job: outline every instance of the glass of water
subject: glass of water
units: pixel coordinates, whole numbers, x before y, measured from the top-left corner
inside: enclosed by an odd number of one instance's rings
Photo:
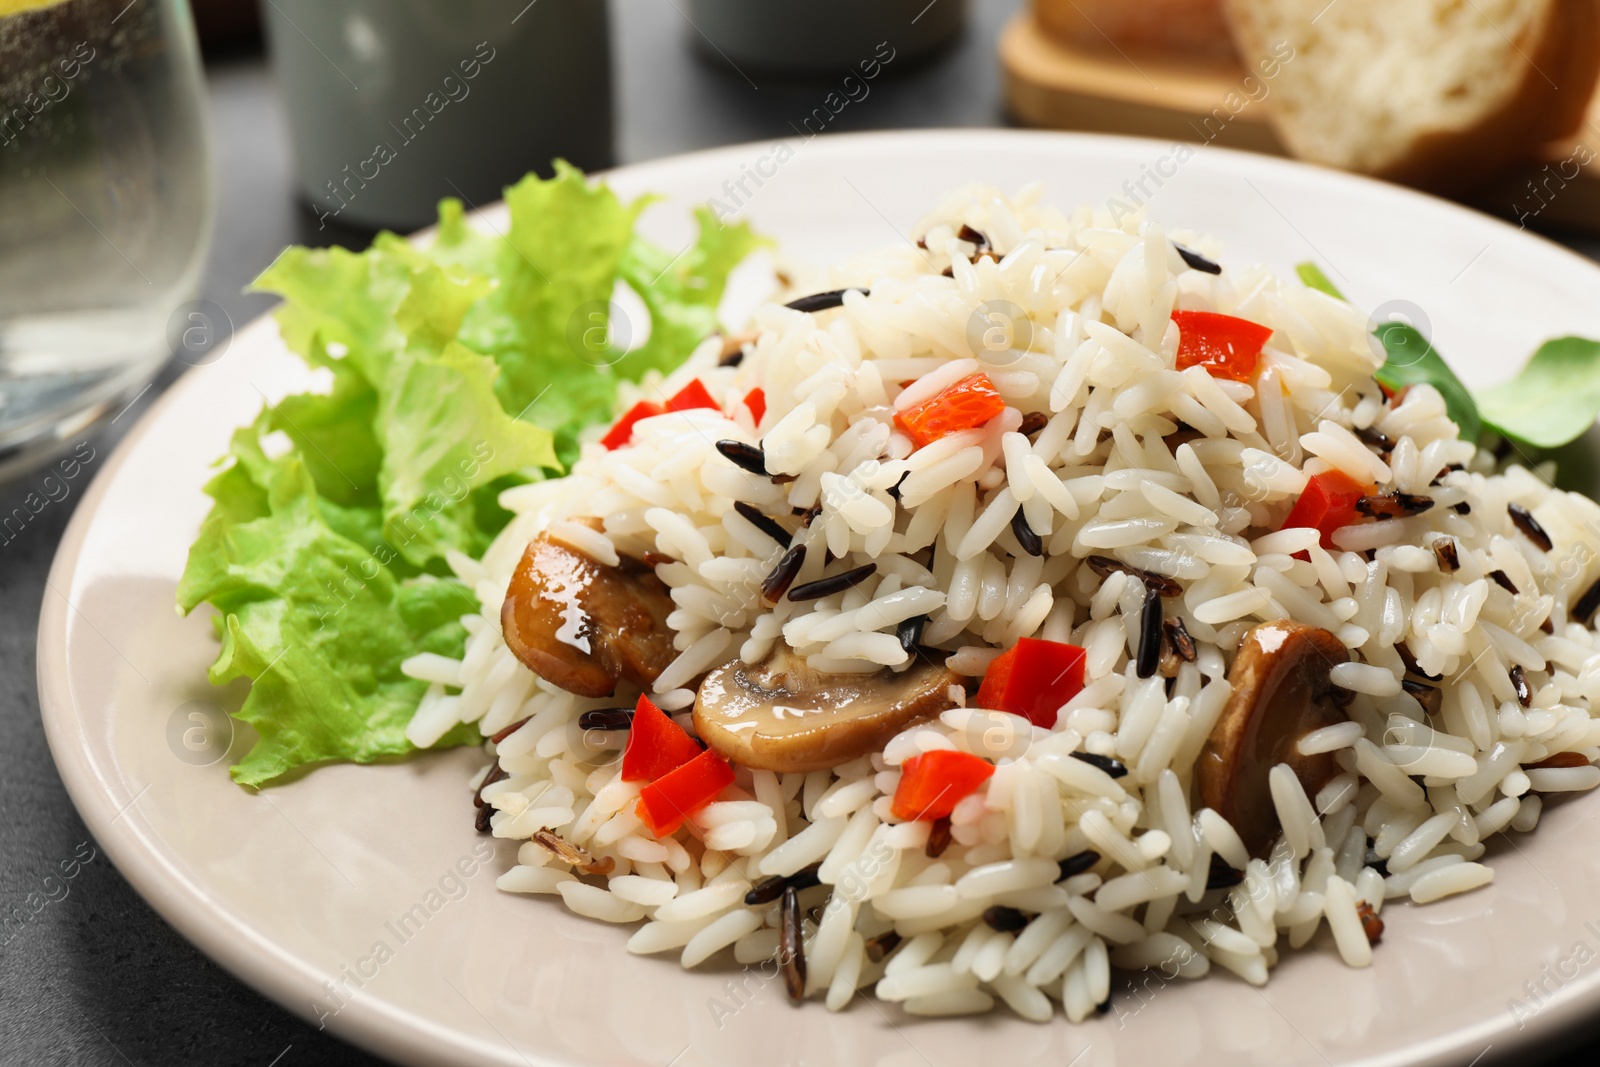
[[[168,356],[189,346],[196,329],[216,331],[215,313],[193,301],[211,230],[213,200],[198,49],[186,0],[15,0],[0,4],[0,479],[46,457],[103,414],[115,412],[146,385]]]

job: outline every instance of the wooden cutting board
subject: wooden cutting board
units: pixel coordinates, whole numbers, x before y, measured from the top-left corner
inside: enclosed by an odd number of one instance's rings
[[[1126,134],[1287,155],[1267,120],[1271,83],[1256,72],[1254,78],[1235,60],[1185,61],[1178,57],[1123,54],[1072,48],[1046,36],[1026,9],[1006,25],[999,40],[1007,106],[1014,119],[1028,126]],[[1535,229],[1574,228],[1600,234],[1600,97],[1598,93],[1583,129],[1573,142],[1548,145],[1542,159],[1471,197],[1474,206]]]

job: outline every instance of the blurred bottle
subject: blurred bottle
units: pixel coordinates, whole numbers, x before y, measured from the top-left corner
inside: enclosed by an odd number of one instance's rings
[[[47,0],[0,6],[0,221],[0,477],[25,466],[142,386],[174,350],[171,338],[192,330],[224,330],[207,312],[185,305],[194,294],[210,234],[213,200],[198,52],[185,0]]]
[[[474,206],[499,199],[501,189],[534,169],[545,173],[558,155],[587,170],[611,164],[612,122],[607,8],[603,0],[562,0],[545,3],[497,0],[273,0],[262,9],[276,77],[286,103],[300,189],[320,221],[364,228],[416,229],[434,221],[437,200],[454,195]]]
[[[691,39],[695,44],[754,72],[794,76],[847,70],[863,60],[872,58],[879,43],[887,43],[903,68],[913,60],[930,54],[952,41],[965,23],[968,0],[688,0],[688,15],[697,32]]]

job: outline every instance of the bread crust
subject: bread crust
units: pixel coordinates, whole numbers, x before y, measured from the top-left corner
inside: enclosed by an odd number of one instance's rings
[[[1098,50],[1124,49],[1135,52],[1164,52],[1191,58],[1231,58],[1236,52],[1220,0],[1032,0],[1038,25],[1051,37],[1070,46]]]
[[[1550,0],[1515,43],[1519,77],[1513,91],[1497,106],[1464,125],[1434,129],[1418,136],[1386,164],[1368,171],[1374,176],[1440,192],[1463,192],[1488,181],[1513,165],[1536,157],[1540,145],[1572,134],[1582,122],[1600,72],[1600,0]],[[1266,42],[1259,37],[1250,11],[1271,0],[1225,0],[1226,15],[1245,60],[1266,54]],[[1299,157],[1330,165],[1344,165],[1345,161],[1319,157],[1316,148],[1268,99],[1271,121],[1281,140]]]

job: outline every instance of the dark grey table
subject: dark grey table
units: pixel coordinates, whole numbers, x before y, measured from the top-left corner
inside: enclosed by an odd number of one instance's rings
[[[47,569],[76,501],[76,493],[44,509],[19,535],[0,549],[0,743],[0,914],[11,915],[30,898],[48,901],[25,921],[0,924],[0,1064],[136,1065],[234,1064],[256,1067],[378,1063],[256,994],[201,955],[152,911],[98,851],[70,882],[45,881],[63,861],[95,847],[54,770],[40,724],[35,684],[35,632]],[[758,76],[756,89],[705,46],[674,0],[613,0],[619,162],[632,162],[722,144],[788,136],[791,122],[809,113],[830,83],[784,83]],[[259,52],[208,56],[207,70],[220,201],[215,239],[203,291],[240,325],[267,309],[270,299],[240,291],[287,243],[365,243],[366,234],[322,231],[292,193],[284,115]],[[994,39],[1019,0],[974,0],[970,30],[948,52],[919,67],[876,82],[870,100],[842,112],[835,129],[1003,125]],[[101,458],[177,371],[169,369],[137,405],[94,438]],[[0,514],[9,514],[36,485],[27,478],[0,490]],[[1600,1049],[1597,1043],[1570,1057],[1570,1062],[1594,1063]],[[1600,254],[1600,241],[1565,238],[1587,254]]]

